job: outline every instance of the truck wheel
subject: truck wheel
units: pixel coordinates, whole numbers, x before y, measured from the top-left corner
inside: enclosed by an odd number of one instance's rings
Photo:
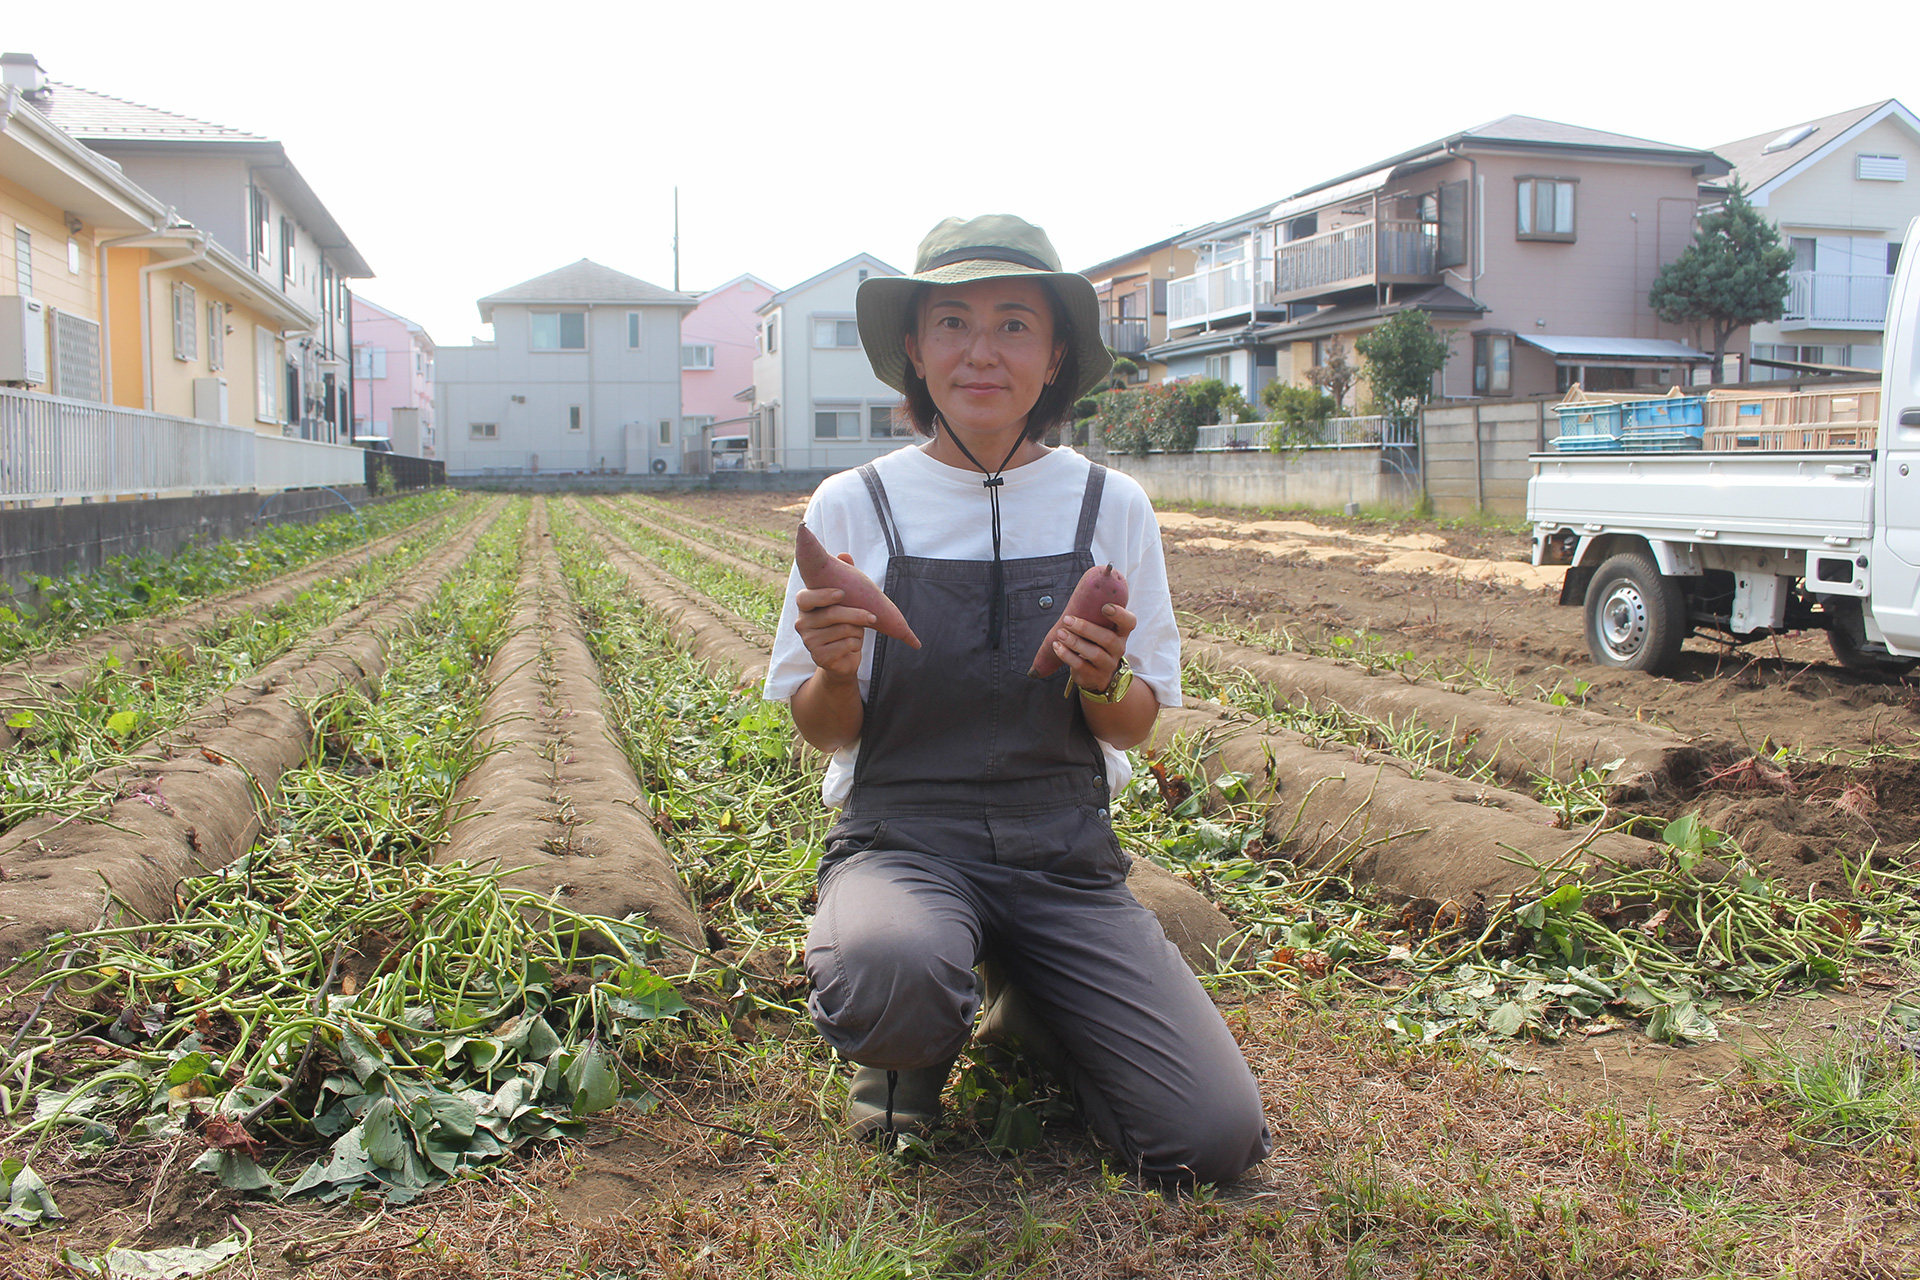
[[[1586,634],[1590,654],[1596,664],[1660,674],[1668,671],[1676,660],[1687,631],[1684,595],[1676,581],[1662,574],[1652,557],[1643,551],[1617,553],[1601,564],[1586,592]]]
[[[1860,602],[1849,597],[1826,602],[1822,608],[1832,616],[1828,632],[1829,641],[1836,660],[1846,669],[1892,676],[1904,675],[1912,670],[1920,660],[1891,654],[1882,646],[1867,640]]]

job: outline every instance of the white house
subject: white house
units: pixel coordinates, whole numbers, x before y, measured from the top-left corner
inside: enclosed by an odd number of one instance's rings
[[[677,473],[684,469],[681,433],[681,318],[698,303],[695,297],[666,289],[584,259],[479,300],[480,318],[494,326],[494,341],[437,349],[435,401],[441,453],[451,474],[530,474],[560,472]]]
[[[1780,322],[1752,327],[1754,378],[1783,377],[1837,367],[1878,371],[1882,364],[1883,329],[1893,277],[1905,228],[1920,211],[1920,119],[1896,100],[1887,100],[1714,147],[1714,151],[1734,166],[1729,177],[1701,190],[1704,199],[1717,199],[1736,178],[1745,186],[1749,200],[1775,223],[1795,254],[1786,312]]]
[[[858,337],[854,299],[860,282],[874,275],[894,276],[902,273],[864,252],[766,300],[758,309],[760,321],[753,375],[754,423],[750,441],[751,465],[773,469],[844,469],[857,466],[898,447],[911,433],[895,419],[902,397],[875,377]]]

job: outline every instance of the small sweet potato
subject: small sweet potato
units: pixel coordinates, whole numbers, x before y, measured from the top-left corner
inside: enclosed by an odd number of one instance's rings
[[[868,611],[876,616],[874,629],[917,649],[922,646],[899,609],[872,580],[852,565],[828,553],[815,534],[802,523],[797,532],[795,558],[803,582],[810,589],[836,588],[846,592],[841,604]]]
[[[1102,607],[1110,603],[1124,609],[1128,599],[1128,588],[1125,578],[1111,564],[1094,566],[1085,573],[1075,588],[1061,618],[1074,617],[1108,626]],[[1059,625],[1048,630],[1027,674],[1034,678],[1046,678],[1065,665],[1053,650],[1053,644],[1063,631]]]

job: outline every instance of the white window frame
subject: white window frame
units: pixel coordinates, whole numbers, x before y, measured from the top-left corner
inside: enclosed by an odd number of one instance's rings
[[[256,325],[254,350],[255,378],[255,417],[257,421],[269,423],[278,422],[277,405],[277,390],[280,373],[276,347],[277,335],[271,328]]]
[[[206,303],[208,345],[207,350],[208,366],[210,371],[223,371],[225,366],[225,314],[223,304],[216,300]]]
[[[574,404],[568,406],[567,415],[567,431],[571,434],[584,433],[584,410],[582,405]]]
[[[82,274],[82,258],[80,244],[77,238],[69,236],[67,240],[67,267],[69,274],[78,275]]]
[[[862,422],[867,416],[865,404],[858,401],[816,401],[813,406],[814,426],[812,439],[817,442],[861,441],[864,433]],[[829,414],[836,416],[835,431],[833,435],[822,435],[820,418]],[[851,434],[844,432],[845,421],[848,417],[852,420],[853,430]]]
[[[199,310],[196,290],[190,285],[176,280],[171,289],[173,341],[173,354],[176,361],[191,362],[198,358],[198,340]]]
[[[691,371],[699,371],[712,370],[715,366],[715,343],[683,343],[681,347],[681,369]]]
[[[364,345],[354,349],[354,378],[372,381],[386,379],[388,375],[387,348]]]
[[[670,447],[673,442],[673,423],[671,419],[660,419],[657,425],[657,442],[660,447]]]
[[[643,326],[642,313],[638,311],[628,311],[627,316],[627,349],[631,351],[637,351],[642,348]]]
[[[774,354],[778,352],[779,346],[779,323],[780,313],[776,312],[768,317],[765,325],[766,349],[768,354]]]
[[[912,430],[905,417],[904,406],[896,402],[870,402],[866,406],[866,421],[869,440],[891,440],[907,438],[912,435]],[[877,413],[886,415],[887,430],[883,433],[878,430]]]
[[[587,311],[540,311],[530,313],[529,341],[530,350],[538,352],[582,352],[589,349]],[[576,347],[564,346],[564,317],[577,314],[581,319],[581,345]],[[542,346],[539,341],[539,321],[549,317],[553,320],[555,346]]]
[[[14,241],[16,276],[16,292],[23,297],[33,297],[33,282],[31,236],[27,229],[16,225]]]
[[[1207,355],[1204,359],[1204,378],[1229,383],[1233,382],[1233,368],[1231,352]]]
[[[821,313],[811,316],[813,349],[820,350],[858,350],[860,346],[856,317],[843,313]],[[831,326],[831,342],[822,342],[822,331]],[[850,334],[851,342],[844,341]]]

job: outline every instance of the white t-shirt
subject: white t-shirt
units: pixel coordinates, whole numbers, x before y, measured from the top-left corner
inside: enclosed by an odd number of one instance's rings
[[[1139,622],[1128,638],[1127,663],[1165,707],[1181,706],[1179,634],[1172,608],[1159,529],[1148,496],[1130,476],[1108,469],[1092,543],[1093,561],[1113,564],[1128,579],[1130,608]],[[884,485],[906,554],[925,558],[991,561],[992,545],[989,499],[979,472],[943,464],[911,444],[879,458],[874,465]],[[1006,561],[1071,552],[1091,462],[1069,448],[1055,448],[1034,462],[1006,471],[1001,491],[1002,557]],[[804,520],[831,554],[849,552],[860,570],[883,586],[890,556],[872,500],[857,471],[849,470],[823,480],[810,501]],[[765,698],[787,702],[816,669],[796,630],[796,595],[804,584],[792,569],[764,689]],[[833,753],[822,790],[827,805],[840,808],[851,790],[857,743]],[[1116,795],[1132,775],[1124,754],[1102,742],[1110,788]],[[858,675],[861,698],[867,697],[876,633],[867,632]]]

